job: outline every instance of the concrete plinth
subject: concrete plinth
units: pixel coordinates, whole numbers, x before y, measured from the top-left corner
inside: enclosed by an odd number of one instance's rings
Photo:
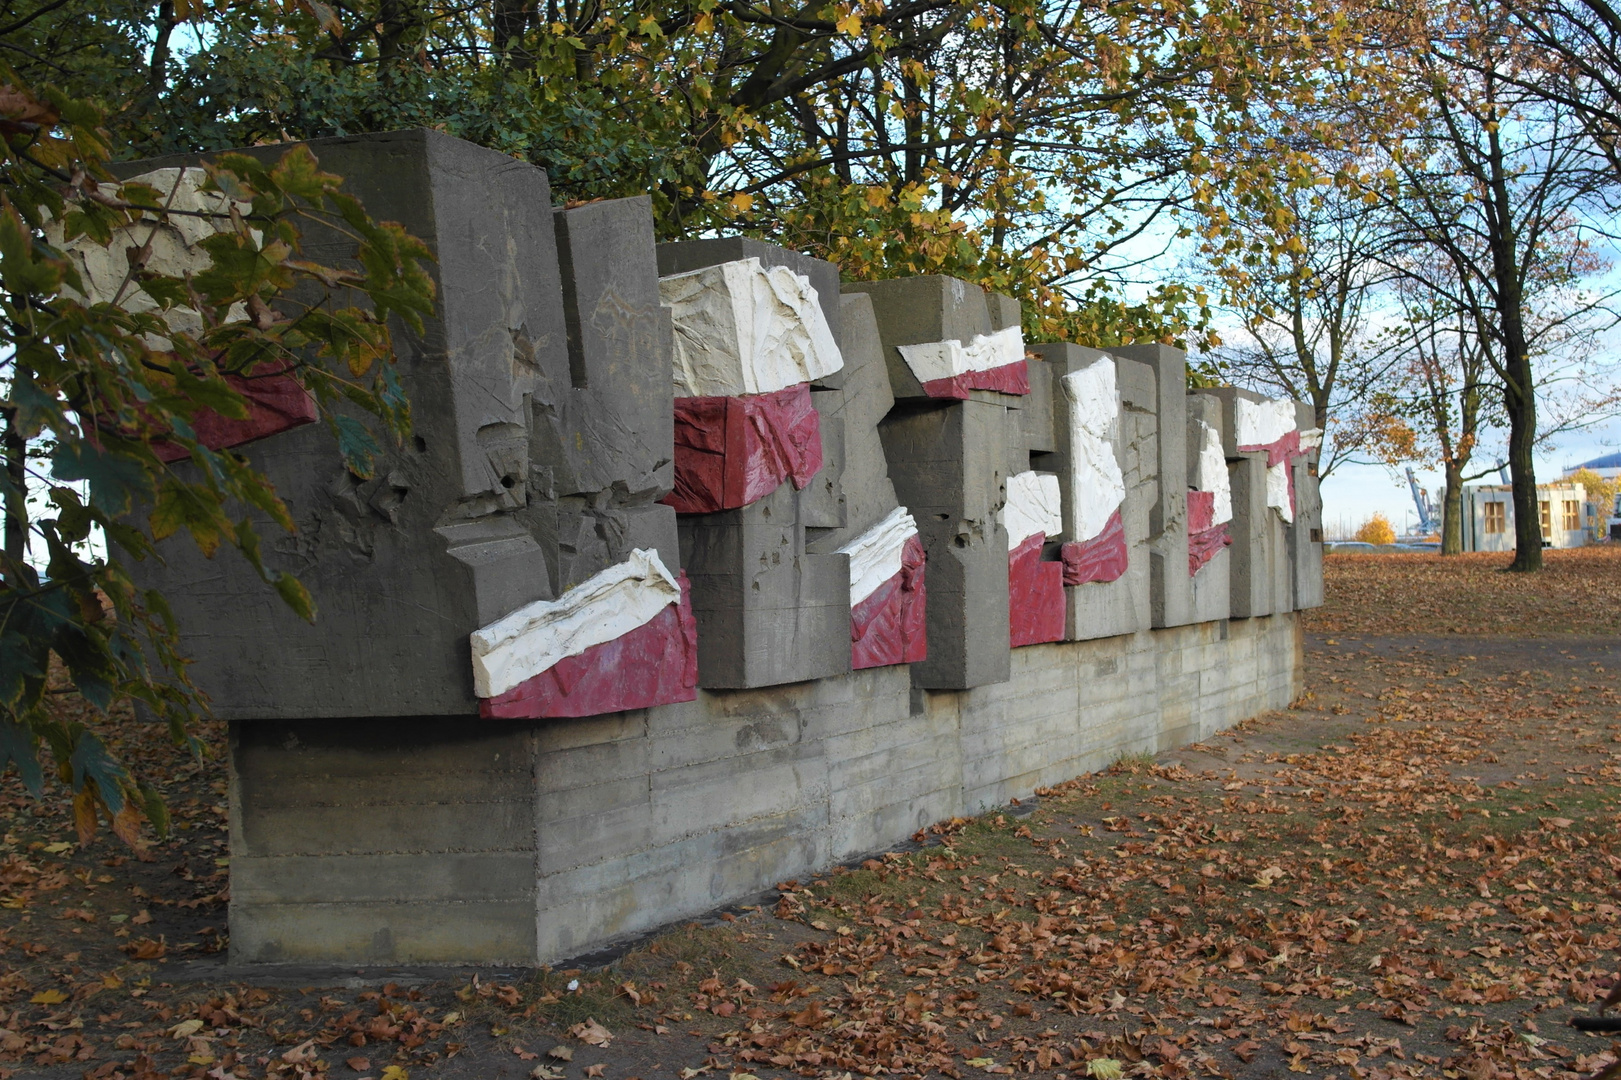
[[[755,893],[774,883],[898,841],[932,821],[993,807],[1134,753],[1161,751],[1202,739],[1250,716],[1286,705],[1300,693],[1302,643],[1295,615],[1285,615],[1014,649],[1009,681],[964,691],[914,693],[906,667],[875,668],[789,687],[702,693],[694,702],[593,718],[469,724],[462,718],[332,724],[303,721],[237,721],[231,739],[232,957],[233,963],[539,963],[561,959]]]

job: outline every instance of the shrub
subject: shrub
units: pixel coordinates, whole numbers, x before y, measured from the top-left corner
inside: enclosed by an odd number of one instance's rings
[[[1395,542],[1396,538],[1395,530],[1388,519],[1381,513],[1375,513],[1359,527],[1355,535],[1357,541],[1372,544],[1390,544]]]

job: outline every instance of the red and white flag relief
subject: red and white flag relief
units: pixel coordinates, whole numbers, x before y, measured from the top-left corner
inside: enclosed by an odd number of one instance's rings
[[[970,389],[987,390],[1019,395],[1030,394],[1029,377],[1021,328],[1014,326],[985,335],[977,335],[968,344],[955,340],[899,346],[898,350],[927,395],[935,398],[968,399]]]
[[[811,404],[810,383],[841,369],[844,363],[810,281],[782,266],[765,268],[756,257],[660,278],[661,303],[671,311],[674,327],[675,441],[675,490],[664,501],[681,513],[703,513],[736,508],[758,501],[788,479],[801,490],[823,465],[819,418]]]
[[[174,214],[166,221],[122,229],[104,246],[86,234],[66,241],[64,226],[55,223],[45,229],[49,241],[64,249],[77,268],[87,293],[76,297],[87,303],[115,303],[132,314],[158,311],[159,302],[132,282],[128,253],[146,246],[145,269],[180,278],[208,269],[213,259],[201,243],[217,232],[232,212],[246,215],[251,206],[220,193],[201,190],[208,175],[200,168],[165,168],[141,174],[126,182],[150,184]],[[190,422],[197,441],[212,450],[229,449],[314,421],[318,417],[314,400],[291,373],[292,361],[276,360],[264,362],[249,374],[225,374],[225,381],[245,399],[246,417],[228,417],[207,408],[199,410]],[[174,332],[195,333],[203,329],[202,317],[196,309],[178,304],[160,312],[165,325]],[[159,440],[152,447],[159,459],[170,463],[190,457],[189,451],[177,443]],[[145,343],[160,351],[173,350],[168,338],[149,334]],[[226,314],[231,321],[247,318],[246,305],[237,302]]]
[[[656,551],[635,549],[626,561],[607,568],[553,600],[535,601],[476,631],[471,638],[475,690],[484,717],[527,718],[587,716],[695,699],[697,675],[696,631],[684,576],[679,579],[666,568]]]
[[[1230,480],[1219,431],[1202,421],[1195,421],[1199,448],[1187,498],[1189,526],[1189,575],[1194,575],[1224,547],[1232,543],[1227,524],[1233,519]]]
[[[1115,581],[1127,571],[1128,551],[1120,509],[1125,499],[1125,485],[1115,448],[1118,438],[1120,401],[1113,363],[1097,363],[1062,377],[1060,384],[1068,403],[1070,451],[1070,468],[1065,490],[1073,512],[1076,536],[1061,548],[1065,586]]]
[[[1011,476],[1006,482],[1006,500],[998,516],[1008,535],[1010,640],[1013,647],[1064,639],[1065,604],[1062,562],[1041,560],[1045,539],[1062,531],[1060,482],[1055,475],[1029,471]]]
[[[850,558],[852,668],[859,669],[922,661],[927,658],[925,556],[915,521],[905,507],[899,507],[839,551]]]
[[[1267,505],[1276,510],[1285,522],[1292,523],[1294,518],[1294,499],[1292,461],[1302,453],[1302,438],[1298,428],[1294,401],[1267,399],[1258,402],[1240,398],[1235,402],[1236,449],[1246,452],[1267,451],[1268,469],[1266,487]]]

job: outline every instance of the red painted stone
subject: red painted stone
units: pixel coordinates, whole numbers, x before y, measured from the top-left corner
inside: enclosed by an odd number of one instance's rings
[[[1010,639],[1012,647],[1063,640],[1066,608],[1063,589],[1064,565],[1057,561],[1041,561],[1045,537],[1044,533],[1034,533],[1009,552],[1009,593]]]
[[[225,375],[225,381],[245,399],[249,415],[243,419],[229,418],[207,409],[199,411],[191,420],[191,426],[201,444],[212,450],[233,448],[317,420],[315,401],[299,382],[281,367],[271,372],[253,376]],[[188,459],[191,452],[176,443],[160,440],[153,443],[154,453],[166,463]]]
[[[663,501],[682,513],[705,513],[745,506],[773,492],[787,478],[801,490],[823,465],[819,417],[813,407],[808,384],[798,384],[783,390],[759,395],[675,398],[675,489]]]
[[[1062,545],[1063,585],[1076,586],[1088,583],[1106,583],[1116,580],[1126,572],[1129,558],[1121,513],[1117,509],[1110,517],[1099,535],[1087,541],[1069,542]]]
[[[903,546],[902,569],[853,607],[851,615],[852,668],[859,669],[923,661],[927,656],[926,619],[925,554],[919,538],[913,535]]]
[[[1189,556],[1188,571],[1191,578],[1224,547],[1232,544],[1232,539],[1228,532],[1228,523],[1224,523],[1196,532],[1190,532],[1189,541]]]
[[[680,575],[681,602],[664,607],[653,619],[616,639],[593,646],[560,662],[499,696],[480,700],[481,717],[528,719],[589,716],[695,700],[697,676],[696,627],[690,604],[690,588],[684,572]]]
[[[1027,363],[1023,358],[1014,363],[940,379],[923,382],[922,387],[928,397],[964,400],[968,398],[970,390],[989,390],[1015,395],[1028,395],[1030,391]]]
[[[1289,460],[1301,454],[1300,441],[1300,434],[1298,430],[1289,432],[1270,443],[1237,446],[1238,451],[1253,452],[1266,451],[1268,467],[1274,467],[1281,461]]]
[[[1189,490],[1187,494],[1187,507],[1190,534],[1210,529],[1213,523],[1215,493],[1197,490]]]

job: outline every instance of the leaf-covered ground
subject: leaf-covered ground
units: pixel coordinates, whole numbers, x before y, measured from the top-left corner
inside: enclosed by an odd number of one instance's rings
[[[1614,637],[1582,636],[1621,577],[1621,559],[1598,551],[1564,556],[1529,588],[1480,562],[1419,556],[1331,557],[1328,606],[1309,619],[1307,695],[1291,709],[1158,759],[1128,760],[977,820],[942,823],[912,847],[807,880],[785,883],[754,909],[667,931],[602,969],[531,972],[419,971],[267,975],[226,971],[224,791],[218,759],[191,764],[127,720],[124,750],[167,777],[180,829],[141,860],[106,837],[79,850],[67,815],[30,804],[7,779],[0,867],[0,1075],[59,1077],[607,1078],[890,1075],[1190,1076],[1555,1078],[1591,1075],[1612,1059],[1610,1041],[1570,1030],[1568,1018],[1597,1011],[1621,944],[1621,853],[1615,850],[1621,758],[1621,652]],[[1490,615],[1495,637],[1447,632]]]

